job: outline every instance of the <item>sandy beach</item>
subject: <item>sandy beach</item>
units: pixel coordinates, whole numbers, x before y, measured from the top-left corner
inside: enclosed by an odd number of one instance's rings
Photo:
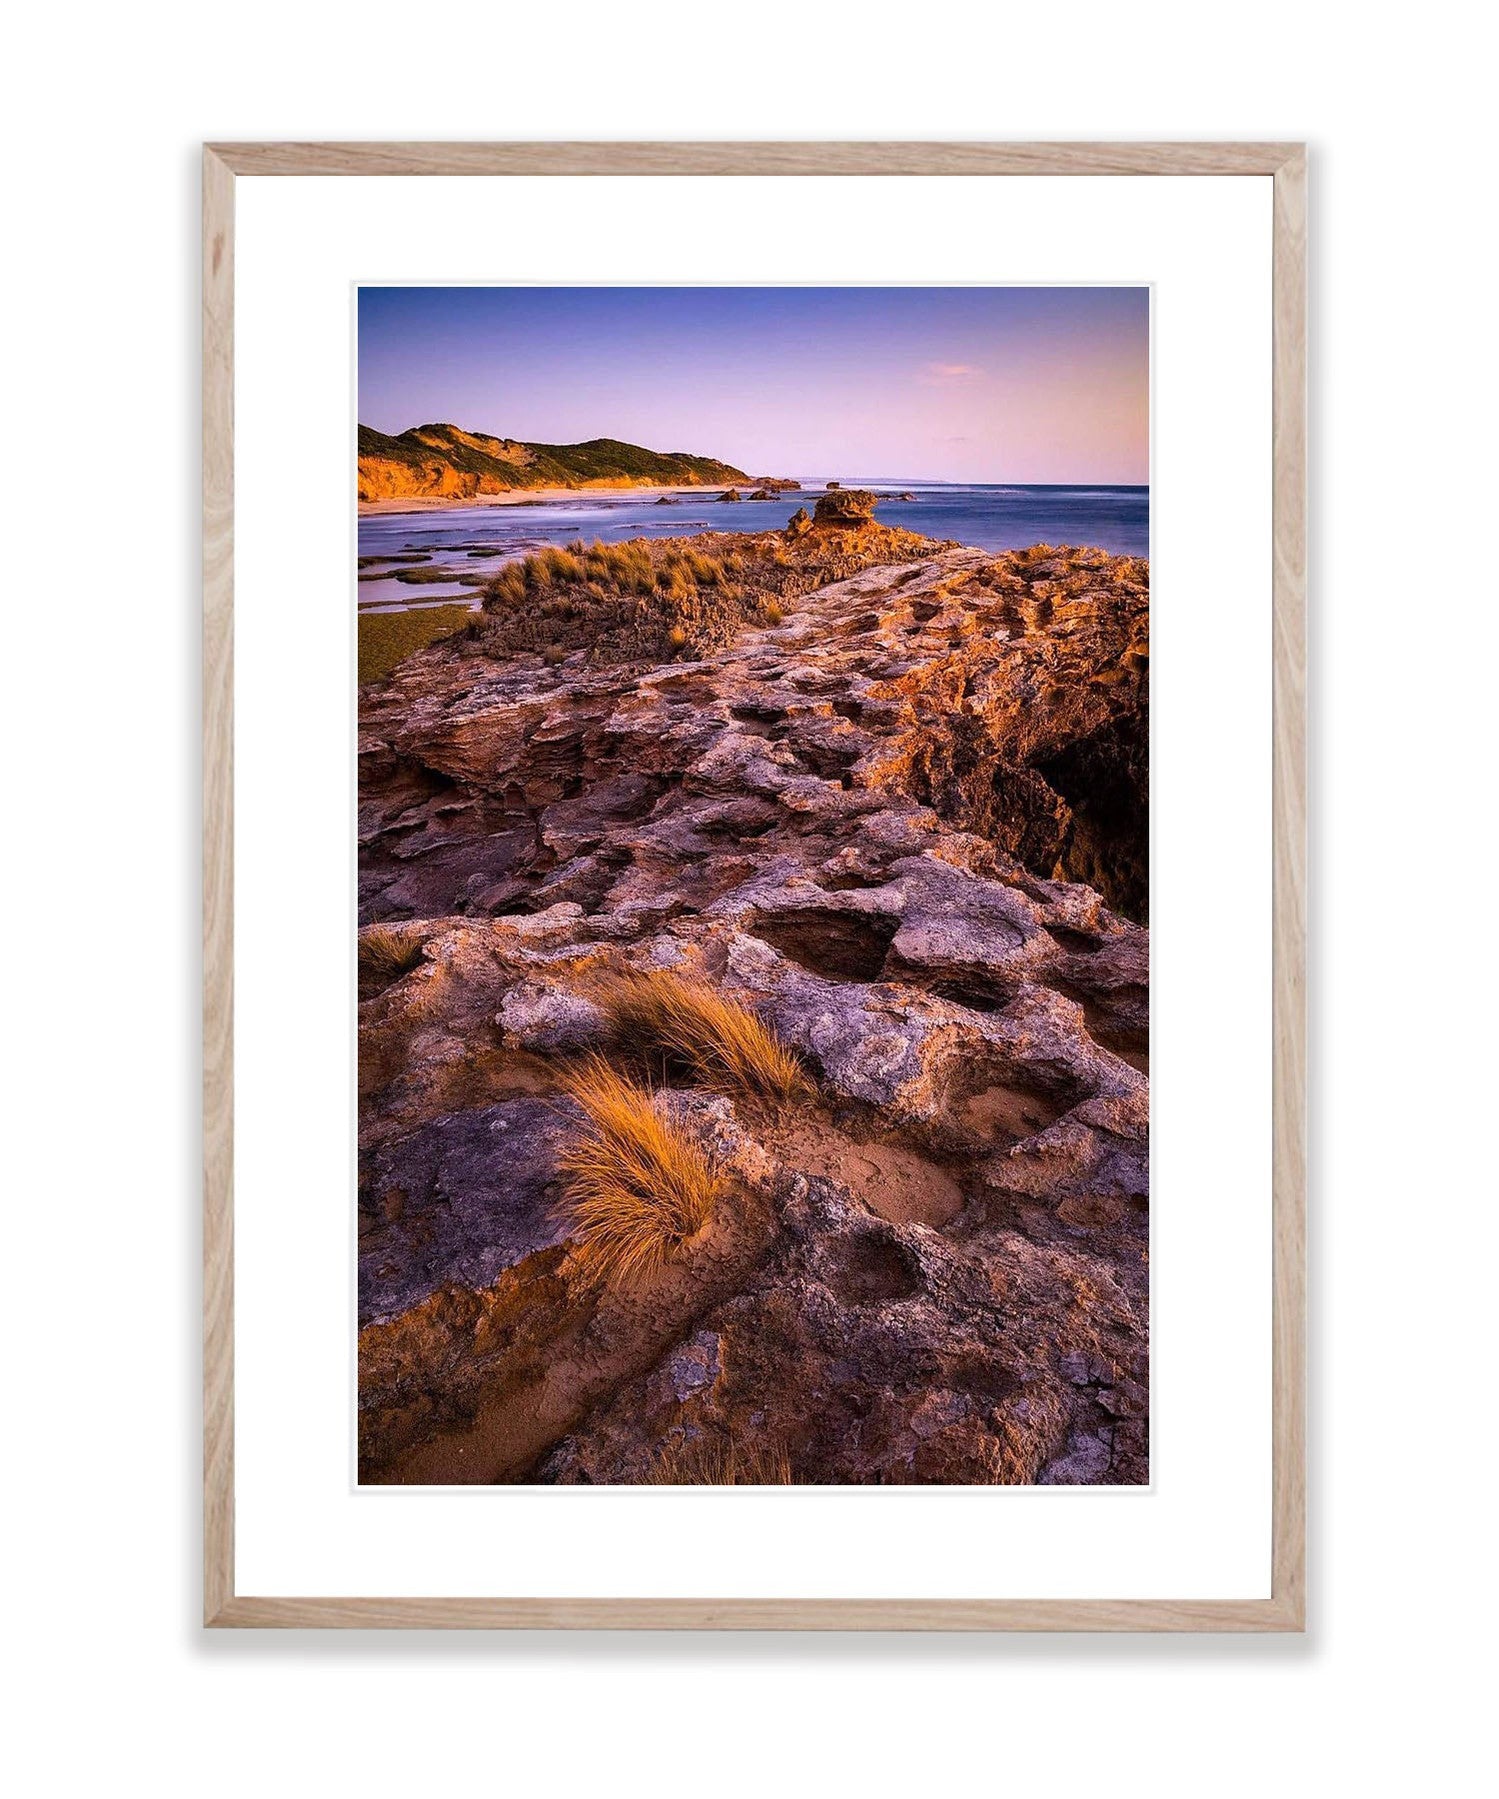
[[[584,494],[599,498],[642,498],[688,496],[713,498],[723,490],[702,484],[679,486],[585,484],[577,486],[513,489],[502,492],[467,495],[424,496],[406,495],[357,503],[359,514],[408,513],[482,507],[528,506],[553,503]]]

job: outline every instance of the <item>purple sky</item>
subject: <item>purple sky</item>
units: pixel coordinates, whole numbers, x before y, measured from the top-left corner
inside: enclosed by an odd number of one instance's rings
[[[990,482],[1145,483],[1149,465],[1149,300],[1147,288],[361,288],[359,298],[359,420],[388,434],[436,421],[529,441],[570,442],[608,436],[653,448],[713,455],[755,474],[826,475]]]

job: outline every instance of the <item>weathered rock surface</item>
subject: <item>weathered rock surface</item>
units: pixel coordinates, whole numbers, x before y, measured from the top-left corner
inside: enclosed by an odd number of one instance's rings
[[[841,489],[830,483],[830,491],[816,501],[813,518],[817,524],[856,525],[872,518],[880,497],[873,492],[861,489]]]
[[[705,662],[596,666],[586,654],[492,662],[439,643],[361,694],[361,910],[366,921],[407,920],[422,957],[361,1005],[361,1468],[367,1480],[629,1481],[650,1478],[681,1444],[772,1445],[798,1481],[1146,1481],[1148,1253],[1147,582],[1145,565],[1089,551],[956,551],[823,586]],[[598,978],[627,967],[675,969],[706,980],[760,1012],[817,1078],[818,1102],[776,1116],[712,1091],[667,1091],[656,1100],[724,1169],[730,1185],[707,1231],[647,1285],[621,1294],[590,1287],[557,1219],[556,1152],[577,1118],[559,1085],[567,1059],[608,1045]]]
[[[562,1233],[551,1214],[556,1196],[555,1158],[570,1122],[560,1106],[538,1099],[517,1099],[441,1117],[374,1154],[364,1183],[383,1221],[360,1265],[361,1324],[398,1317],[444,1284],[488,1288],[503,1272],[562,1241]]]

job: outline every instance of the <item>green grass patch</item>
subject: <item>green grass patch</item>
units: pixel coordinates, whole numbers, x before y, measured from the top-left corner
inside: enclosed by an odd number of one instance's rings
[[[403,567],[391,571],[395,579],[404,584],[419,585],[451,583],[461,578],[457,570],[441,566],[424,566],[420,567]]]
[[[358,680],[361,685],[383,679],[403,660],[429,644],[464,627],[473,616],[465,603],[396,612],[362,614],[358,620]]]

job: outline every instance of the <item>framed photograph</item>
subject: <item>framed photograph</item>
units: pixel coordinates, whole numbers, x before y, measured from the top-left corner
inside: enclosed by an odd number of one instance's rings
[[[1299,144],[232,144],[204,151],[205,1025],[205,1621],[214,1626],[1296,1631],[1304,1627],[1304,987],[1305,156]]]

